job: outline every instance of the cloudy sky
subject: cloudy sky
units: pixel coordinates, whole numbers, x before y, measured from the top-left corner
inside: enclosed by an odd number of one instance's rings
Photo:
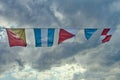
[[[9,47],[8,41],[6,40],[0,42],[1,43],[0,48],[0,80],[120,80],[120,47],[119,42],[120,37],[119,33],[120,29],[120,0],[0,0],[0,26],[6,27],[7,28],[11,27],[20,28],[27,28],[27,33],[26,31],[28,45],[26,48],[22,47]],[[50,48],[45,47],[41,48],[37,48],[32,44],[30,43],[34,43],[34,39],[31,32],[33,27],[48,28],[76,28],[80,29],[89,28],[98,28],[98,31],[94,34],[90,40],[80,42],[80,38],[84,37],[82,36],[77,35],[76,41],[69,43],[60,44],[59,46],[50,47]],[[99,40],[101,29],[106,28],[104,27],[109,27],[115,30],[112,36],[112,38],[109,42],[104,44],[100,44],[98,38]]]

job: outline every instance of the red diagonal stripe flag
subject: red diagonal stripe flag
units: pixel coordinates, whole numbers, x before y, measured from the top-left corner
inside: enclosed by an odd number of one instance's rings
[[[102,43],[106,43],[106,42],[110,41],[111,38],[113,33],[113,30],[109,28],[104,28],[101,34],[101,37],[100,38]]]

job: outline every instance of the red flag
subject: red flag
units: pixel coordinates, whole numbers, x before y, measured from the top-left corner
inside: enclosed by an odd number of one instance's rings
[[[68,39],[74,37],[72,36],[76,36],[75,35],[63,29],[60,29],[59,38],[58,44],[59,44]]]
[[[103,44],[104,43],[110,41],[110,40],[112,36],[112,32],[111,34],[112,30],[111,32],[110,28],[107,28],[103,29],[103,30],[101,34],[101,39]]]
[[[26,43],[25,30],[26,29],[6,29],[8,36],[9,43],[10,47],[17,46],[26,46],[27,44]]]

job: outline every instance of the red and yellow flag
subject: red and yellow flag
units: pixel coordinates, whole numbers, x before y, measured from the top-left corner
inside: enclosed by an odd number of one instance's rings
[[[6,29],[8,36],[9,43],[10,47],[17,46],[27,46],[25,33],[25,29]]]

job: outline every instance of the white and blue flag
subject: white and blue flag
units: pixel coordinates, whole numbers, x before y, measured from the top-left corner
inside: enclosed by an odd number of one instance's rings
[[[59,33],[58,29],[52,28],[34,28],[35,44],[35,46],[38,47],[50,47],[58,43],[58,38],[59,34],[58,31]]]
[[[84,30],[86,39],[89,40],[93,34],[97,31],[97,29],[93,29],[89,28]]]

